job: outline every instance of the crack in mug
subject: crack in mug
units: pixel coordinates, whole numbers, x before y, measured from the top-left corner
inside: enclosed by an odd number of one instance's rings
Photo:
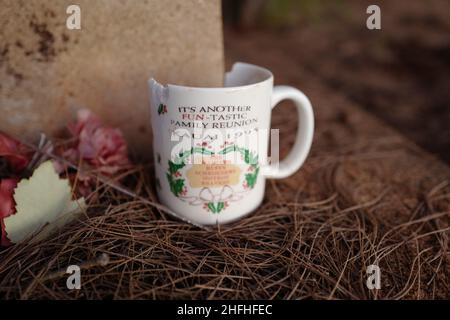
[[[225,75],[225,87],[215,88],[187,87],[169,84],[164,86],[153,79],[149,79],[151,124],[152,124],[156,187],[160,202],[187,220],[203,225],[231,222],[248,214],[258,208],[264,197],[266,178],[276,179],[288,177],[297,171],[303,164],[308,154],[312,143],[314,127],[314,117],[312,107],[308,99],[301,91],[289,86],[273,86],[273,75],[268,69],[249,64],[239,62],[234,64],[231,71]],[[276,155],[269,161],[268,152],[269,138],[271,134],[270,123],[272,109],[283,100],[292,100],[296,106],[299,124],[294,145],[287,157],[278,163]],[[276,135],[272,142],[278,140]]]

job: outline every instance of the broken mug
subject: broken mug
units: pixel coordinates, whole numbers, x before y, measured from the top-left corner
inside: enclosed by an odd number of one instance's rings
[[[263,201],[266,178],[284,178],[296,172],[303,164],[309,152],[313,140],[314,120],[313,111],[309,100],[301,91],[289,86],[273,86],[273,75],[268,69],[245,63],[236,63],[226,75],[224,87],[214,88],[188,87],[170,84],[163,86],[153,79],[149,79],[151,117],[153,136],[153,147],[155,163],[156,187],[160,201],[184,220],[203,225],[230,222],[242,217],[255,210]],[[276,146],[278,139],[277,130],[270,130],[271,111],[281,100],[292,100],[297,108],[299,125],[294,146],[286,158],[278,162]],[[270,161],[268,155],[269,136],[272,147]]]

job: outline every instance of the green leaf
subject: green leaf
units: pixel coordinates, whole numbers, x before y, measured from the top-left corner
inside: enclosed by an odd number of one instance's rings
[[[218,153],[221,154],[226,154],[230,152],[232,152],[236,150],[236,146],[234,144],[233,146],[229,146],[223,149]]]
[[[248,164],[250,164],[250,153],[248,149],[247,148],[244,152],[244,161]]]
[[[186,165],[183,162],[179,163],[175,163],[170,160],[168,162],[169,166],[169,170],[170,174],[174,174],[176,172],[180,169],[184,167]]]
[[[178,197],[181,193],[183,191],[184,183],[185,182],[184,179],[174,179],[171,174],[167,173],[166,174],[167,178],[169,182],[171,192],[176,196]]]
[[[207,205],[209,209],[210,209],[212,213],[216,213],[216,209],[214,203],[210,202],[207,204]]]
[[[184,179],[176,179],[171,187],[172,187],[172,191],[177,197],[183,191],[184,183]]]
[[[211,155],[215,153],[214,152],[202,147],[196,147],[194,148],[193,146],[192,150],[192,154],[196,153],[205,154]]]
[[[259,167],[257,167],[254,173],[249,173],[245,175],[245,177],[247,184],[249,187],[249,188],[253,189],[256,183],[258,174],[259,172]]]
[[[251,156],[250,163],[255,169],[257,167],[258,163],[258,156],[257,154],[255,155],[254,156],[252,152]]]
[[[220,213],[221,210],[224,209],[224,202],[218,202],[217,207],[217,213]]]

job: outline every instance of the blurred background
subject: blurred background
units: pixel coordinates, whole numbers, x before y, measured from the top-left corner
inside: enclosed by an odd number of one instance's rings
[[[313,81],[340,95],[384,121],[418,144],[444,161],[450,163],[450,8],[450,0],[398,0],[394,1],[338,0],[223,0],[223,16],[225,27],[225,44],[227,68],[237,59],[262,64],[274,70],[286,70],[283,74],[275,73],[276,79],[302,88],[302,84]],[[381,30],[370,30],[366,29],[367,7],[376,3],[381,9]]]

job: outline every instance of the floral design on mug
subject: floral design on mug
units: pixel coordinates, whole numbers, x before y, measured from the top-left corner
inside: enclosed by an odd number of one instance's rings
[[[167,106],[164,104],[160,103],[158,107],[158,115],[161,115],[167,113]]]
[[[203,188],[200,192],[199,197],[203,202],[203,208],[206,210],[211,212],[215,214],[220,212],[229,206],[229,201],[233,198],[234,194],[233,190],[230,186],[226,185],[222,189],[219,194],[215,194],[208,188]]]
[[[177,197],[186,195],[187,191],[185,184],[185,178],[182,178],[182,174],[181,174],[180,170],[185,167],[186,163],[186,159],[190,156],[194,154],[207,154],[205,155],[213,154],[213,152],[205,148],[198,148],[194,147],[181,153],[178,156],[174,161],[169,160],[168,163],[169,167],[166,176],[168,180],[171,192]]]
[[[259,174],[258,156],[251,152],[247,149],[239,147],[235,145],[232,145],[225,148],[218,153],[221,154],[226,154],[230,152],[239,152],[241,155],[241,159],[245,161],[249,166],[247,170],[249,172],[245,176],[245,180],[243,183],[243,187],[246,189],[253,189],[256,183],[258,174]]]
[[[229,206],[231,201],[232,202],[241,200],[244,194],[250,191],[255,187],[259,173],[259,168],[258,155],[246,148],[232,144],[225,147],[217,153],[205,147],[193,147],[179,154],[173,161],[169,160],[166,175],[171,192],[179,199],[195,206],[202,205],[203,209],[214,214],[219,214]],[[188,157],[197,154],[211,158],[219,157],[233,152],[238,154],[244,162],[248,166],[242,183],[242,187],[243,191],[237,191],[227,184],[222,186],[222,188],[218,193],[214,193],[209,187],[204,187],[199,191],[197,195],[188,195],[188,187],[186,183],[186,179],[181,170],[185,168]]]

